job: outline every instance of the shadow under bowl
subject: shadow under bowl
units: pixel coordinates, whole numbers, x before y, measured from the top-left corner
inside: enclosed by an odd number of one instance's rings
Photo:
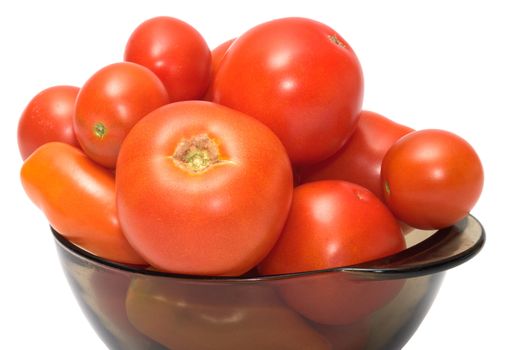
[[[52,229],[63,269],[80,306],[100,337],[110,349],[181,349],[185,350],[218,349],[249,349],[253,350],[286,349],[368,349],[401,349],[416,331],[433,302],[447,270],[467,261],[478,253],[484,244],[485,234],[483,226],[470,214],[456,225],[435,232],[414,230],[406,235],[408,249],[395,255],[364,264],[310,272],[268,276],[249,275],[242,277],[210,277],[170,274],[112,262],[97,257],[72,244]]]

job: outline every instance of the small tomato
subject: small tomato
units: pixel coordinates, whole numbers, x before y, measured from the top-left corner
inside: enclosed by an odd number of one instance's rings
[[[422,229],[438,229],[452,225],[466,216],[476,203],[482,191],[484,178],[483,167],[477,154],[470,144],[462,138],[448,131],[431,129],[412,132],[398,140],[389,150],[383,160],[381,174],[384,190],[385,201],[394,214],[401,220],[411,226]]]
[[[18,143],[20,154],[24,160],[37,148],[45,143],[55,141],[63,142],[80,148],[80,147],[73,129],[74,104],[79,90],[79,88],[74,86],[53,86],[42,91],[32,98],[21,115],[18,126]]]

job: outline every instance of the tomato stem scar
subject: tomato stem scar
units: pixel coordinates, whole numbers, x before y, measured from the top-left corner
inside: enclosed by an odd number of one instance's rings
[[[213,165],[219,162],[219,149],[216,143],[206,134],[199,134],[188,139],[184,139],[179,142],[172,157],[177,166],[197,174],[205,171]]]
[[[107,133],[107,129],[103,123],[101,122],[96,122],[93,127],[93,131],[96,137],[100,139],[104,138],[104,137]]]
[[[346,45],[340,40],[339,39],[336,34],[330,34],[332,35],[328,35],[329,40],[336,44],[337,45],[341,47],[346,48]]]

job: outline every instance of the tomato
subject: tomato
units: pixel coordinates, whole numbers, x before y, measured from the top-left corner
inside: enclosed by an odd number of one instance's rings
[[[175,18],[167,17],[156,17],[148,20],[139,25],[131,35],[127,42],[124,57],[125,61],[135,62],[148,68],[152,71],[162,80],[169,94],[171,101],[198,99],[204,95],[209,84],[211,71],[211,55],[210,50],[205,40],[197,30],[187,23]]]
[[[290,213],[280,239],[266,258],[259,265],[259,270],[263,275],[301,272],[331,268],[355,264],[391,255],[405,248],[405,242],[397,221],[386,206],[373,193],[358,185],[343,181],[333,180],[326,180],[304,184],[295,188]],[[356,321],[381,307],[397,294],[401,286],[401,282],[385,281],[369,281],[357,280],[345,274],[319,274],[290,284],[284,283],[282,295],[289,305],[309,319],[324,324],[348,324]]]
[[[144,334],[170,349],[213,349],[217,350],[246,349],[297,349],[328,350],[332,348],[327,340],[317,332],[299,315],[284,304],[273,289],[257,285],[244,285],[185,283],[168,279],[139,278],[132,281],[126,301],[127,313],[132,324]]]
[[[231,45],[234,42],[235,38],[233,38],[222,43],[215,48],[211,52],[211,82],[203,99],[208,101],[212,101],[212,83],[216,74],[216,73],[219,68],[220,64]]]
[[[403,137],[393,145],[387,153],[382,164],[381,174],[384,187],[384,195],[386,203],[397,217],[411,226],[422,229],[436,229],[446,227],[454,224],[466,216],[476,203],[482,191],[484,176],[482,164],[477,154],[470,144],[459,136],[447,131],[431,129],[413,132]]]
[[[404,249],[405,243],[398,223],[387,207],[373,193],[358,185],[340,180],[326,180],[304,184],[295,188],[290,212],[281,237],[271,252],[259,266],[259,271],[264,274],[276,274],[309,271],[349,265],[383,257]]]
[[[284,144],[293,164],[312,163],[319,162],[333,154],[342,146],[354,131],[362,105],[363,91],[363,77],[359,62],[350,45],[335,31],[322,23],[303,18],[282,18],[258,25],[240,36],[231,46],[218,69],[213,85],[213,101],[241,111],[257,118],[273,130]]]
[[[414,130],[397,123],[377,113],[363,110],[360,115],[356,130],[346,144],[334,155],[328,159],[316,164],[302,167],[298,171],[301,182],[310,182],[318,180],[331,179],[345,180],[367,188],[383,200],[383,188],[380,177],[382,160],[389,148],[401,137]]]
[[[119,262],[138,265],[145,265],[145,263],[128,243],[122,232],[117,218],[115,194],[115,182],[112,174],[106,169],[98,165],[91,160],[80,150],[70,145],[58,142],[49,142],[38,148],[24,163],[21,170],[21,178],[22,184],[28,196],[45,214],[51,226],[73,243],[100,257]]]
[[[116,168],[118,214],[125,233],[130,242],[151,265],[161,270],[180,273],[204,275],[239,275],[251,269],[268,253],[278,238],[288,213],[292,195],[292,170],[284,148],[277,137],[266,127],[256,120],[232,109],[205,101],[185,101],[171,104],[157,109],[136,124],[123,143]]]
[[[84,84],[79,93],[75,106],[74,127],[81,146],[88,156],[100,164],[108,168],[114,168],[121,143],[132,126],[141,118],[153,110],[169,102],[166,90],[158,77],[146,68],[137,64],[128,62],[121,62],[109,65],[99,70]]]
[[[73,130],[73,123],[74,105],[79,89],[78,87],[72,86],[53,86],[42,91],[32,98],[21,115],[18,126],[18,143],[20,154],[24,160],[36,149],[43,144],[52,141],[58,141],[70,144],[80,148],[77,139]]]
[[[303,277],[294,283],[287,284],[283,283],[280,294],[290,307],[305,317],[321,325],[341,326],[346,325],[354,326],[367,320],[374,312],[378,312],[398,296],[405,283],[405,279],[362,279],[354,275],[343,272],[334,272],[311,275]],[[360,337],[357,337],[356,341],[360,341]]]

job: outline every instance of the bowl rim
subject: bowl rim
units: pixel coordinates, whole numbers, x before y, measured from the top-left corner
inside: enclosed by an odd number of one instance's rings
[[[416,277],[432,274],[448,270],[469,260],[479,253],[486,241],[486,234],[483,226],[471,213],[454,225],[438,230],[433,234],[419,243],[394,255],[358,264],[317,270],[269,275],[247,276],[204,276],[173,273],[147,269],[143,267],[126,264],[105,259],[95,255],[74,244],[50,226],[57,245],[69,253],[89,262],[103,267],[144,276],[161,277],[200,282],[218,282],[253,283],[274,280],[280,280],[334,273],[348,273],[364,279],[396,279]],[[472,231],[476,230],[474,239],[464,246],[457,253],[430,260],[420,264],[404,264],[394,267],[390,266],[396,261],[404,261],[417,254],[425,254],[428,250],[453,239],[460,239],[460,235],[466,234],[469,227]]]

